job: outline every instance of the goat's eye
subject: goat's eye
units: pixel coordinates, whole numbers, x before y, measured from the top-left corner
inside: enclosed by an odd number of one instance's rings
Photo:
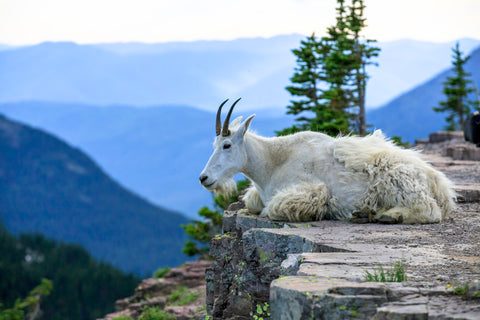
[[[223,149],[228,149],[232,146],[231,145],[227,143],[223,145]]]

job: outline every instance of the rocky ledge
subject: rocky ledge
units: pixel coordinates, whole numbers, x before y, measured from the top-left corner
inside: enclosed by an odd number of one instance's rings
[[[215,258],[215,262],[193,262],[172,270],[161,279],[145,279],[131,297],[117,301],[117,312],[106,316],[105,319],[137,319],[144,308],[159,307],[168,316],[183,319],[396,319],[480,319],[480,162],[476,161],[479,148],[464,142],[458,133],[437,133],[421,143],[426,160],[445,173],[457,186],[458,206],[445,222],[439,224],[415,225],[356,224],[351,222],[325,221],[306,223],[286,223],[274,222],[248,214],[241,202],[231,205],[224,215],[222,233],[211,240],[211,255]],[[367,273],[378,274],[380,266],[387,272],[400,261],[408,279],[402,282],[365,282]],[[179,291],[179,286],[197,294],[197,298],[184,305],[174,306],[172,294]],[[447,157],[449,150],[458,150],[459,145],[463,148],[460,156]]]
[[[195,262],[188,262],[177,268],[173,268],[160,278],[150,278],[143,280],[135,290],[133,296],[119,300],[115,304],[116,312],[106,315],[102,320],[131,320],[138,319],[144,310],[151,308],[157,308],[157,319],[175,319],[179,320],[194,319],[205,319],[205,269],[213,263],[210,261],[197,261]],[[154,318],[143,316],[143,319],[152,319]]]
[[[322,221],[307,223],[287,223],[273,222],[247,213],[241,202],[233,205],[224,214],[223,233],[212,240],[210,252],[216,261],[207,270],[207,314],[215,319],[457,319],[480,319],[480,165],[478,161],[459,160],[443,157],[433,150],[424,155],[435,166],[446,173],[458,186],[459,202],[457,208],[444,223],[424,225],[355,224],[350,222],[332,221]],[[379,274],[382,267],[386,273],[399,263],[406,272],[407,280],[402,282],[366,282],[366,273]]]

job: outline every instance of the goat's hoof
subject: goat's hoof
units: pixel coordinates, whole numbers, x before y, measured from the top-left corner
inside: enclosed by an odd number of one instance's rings
[[[245,203],[241,200],[230,204],[227,209],[226,211],[237,211],[241,209],[245,208]]]
[[[350,220],[350,222],[360,224],[365,224],[371,222],[371,213],[367,211],[357,211],[352,213],[352,217]]]
[[[401,215],[398,216],[398,218],[395,218],[388,215],[382,215],[374,220],[377,222],[383,224],[398,224],[403,222],[403,216]]]

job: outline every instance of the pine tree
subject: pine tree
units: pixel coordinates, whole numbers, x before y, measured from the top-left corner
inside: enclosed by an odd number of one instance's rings
[[[352,5],[349,7],[350,13],[347,18],[347,26],[353,38],[353,48],[352,53],[354,61],[353,66],[353,88],[354,104],[358,109],[357,116],[354,123],[356,130],[361,136],[365,135],[367,126],[366,121],[366,83],[368,79],[368,76],[365,69],[366,65],[377,64],[371,61],[372,58],[378,56],[380,48],[371,45],[377,41],[368,39],[362,41],[360,35],[361,30],[366,26],[365,22],[366,18],[363,17],[365,6],[362,0],[352,0]]]
[[[305,98],[295,101],[291,101],[292,105],[288,106],[287,114],[303,115],[297,119],[298,125],[284,130],[278,134],[286,134],[301,130],[308,130],[321,131],[333,136],[353,130],[363,135],[366,131],[365,108],[365,90],[368,77],[365,71],[365,66],[371,64],[370,59],[378,54],[379,49],[371,46],[372,40],[361,40],[360,31],[365,25],[365,18],[363,18],[364,6],[362,0],[352,0],[352,6],[345,6],[345,0],[338,0],[336,24],[327,29],[327,35],[318,40],[314,35],[301,42],[300,48],[292,51],[297,57],[298,66],[291,81],[295,84],[286,88],[293,96]]]
[[[470,107],[479,110],[479,100],[473,101],[467,100],[470,93],[472,93],[476,91],[475,87],[470,85],[474,82],[468,78],[472,75],[466,72],[464,67],[470,56],[463,57],[463,52],[460,51],[459,44],[457,41],[455,48],[452,48],[453,53],[452,58],[453,58],[452,63],[453,65],[452,70],[454,74],[453,76],[449,76],[443,84],[444,85],[443,92],[446,96],[446,100],[440,102],[438,107],[433,107],[434,111],[439,112],[444,112],[449,113],[445,119],[447,123],[445,129],[449,131],[459,130],[463,131],[465,118],[472,111]]]
[[[300,47],[291,51],[296,57],[297,66],[294,75],[290,78],[292,85],[285,88],[293,97],[302,97],[299,99],[290,101],[291,105],[287,106],[287,114],[300,115],[304,115],[296,119],[298,125],[285,129],[281,132],[276,133],[282,135],[291,133],[297,131],[310,129],[311,118],[305,116],[305,111],[313,111],[321,108],[321,93],[318,85],[323,81],[321,70],[319,70],[321,60],[318,55],[320,43],[314,33],[301,42]]]
[[[339,130],[335,135],[339,133],[346,133],[350,131],[350,124],[352,117],[352,106],[353,108],[352,92],[349,85],[354,62],[351,49],[353,45],[351,38],[349,36],[346,21],[346,9],[344,4],[344,0],[338,0],[336,24],[327,29],[327,35],[321,39],[327,44],[330,50],[325,59],[326,80],[328,88],[323,92],[324,96],[327,101],[327,107],[332,115],[333,125]]]

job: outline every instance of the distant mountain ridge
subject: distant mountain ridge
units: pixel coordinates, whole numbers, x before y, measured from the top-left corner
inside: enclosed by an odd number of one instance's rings
[[[0,184],[2,188],[0,195],[0,217],[9,231],[17,234],[23,232],[39,232],[54,239],[82,245],[98,259],[107,261],[123,270],[143,275],[151,272],[162,265],[176,266],[187,260],[181,251],[186,235],[179,225],[189,222],[186,218],[178,213],[155,206],[127,190],[111,179],[85,153],[71,147],[54,136],[10,120],[0,115]]]
[[[376,128],[380,128],[389,136],[400,136],[405,140],[413,143],[416,138],[427,138],[430,133],[444,129],[446,113],[433,112],[433,107],[439,105],[439,102],[445,100],[445,96],[443,93],[443,83],[447,77],[453,74],[450,68],[443,71],[421,85],[399,96],[380,108],[367,112],[367,121]],[[473,80],[476,87],[480,89],[480,47],[471,53],[471,57],[465,66],[466,71],[472,74],[470,79]],[[473,100],[477,98],[473,95],[469,98]]]
[[[128,97],[129,101],[135,100],[138,95],[135,90],[145,93],[142,97],[151,95],[159,84],[156,78],[161,77],[167,93],[162,99],[188,98],[193,104],[163,103],[143,108],[128,105],[95,103],[30,101],[8,102],[0,104],[0,111],[11,117],[51,132],[87,152],[116,180],[153,202],[184,213],[193,218],[200,207],[211,203],[211,194],[200,187],[197,177],[212,151],[214,113],[197,109],[207,102],[212,110],[226,97],[236,98],[238,91],[245,95],[235,114],[247,115],[257,113],[251,128],[271,137],[275,132],[291,125],[294,117],[285,115],[285,107],[286,91],[280,82],[292,74],[294,62],[290,68],[277,67],[293,57],[287,46],[296,47],[303,36],[294,35],[266,39],[244,39],[232,41],[207,41],[190,43],[77,45],[72,43],[49,43],[0,52],[0,66],[6,66],[0,76],[0,91],[5,93],[0,99],[17,96],[34,97],[34,91],[46,84],[48,88],[39,99],[64,95],[61,99],[93,100],[106,102],[114,98]],[[450,44],[436,44],[405,40],[381,44],[384,49],[380,67],[371,69],[384,75],[379,79],[373,73],[366,91],[371,93],[373,84],[383,81],[381,91],[389,92],[391,86],[405,88],[441,65],[449,66]],[[386,131],[388,136],[399,135],[410,141],[442,128],[444,116],[430,109],[442,99],[440,85],[442,79],[433,80],[436,84],[435,94],[424,93],[424,85],[414,89],[415,99],[408,93],[399,96],[385,107],[368,111],[367,122]],[[259,70],[273,71],[260,80],[249,78]],[[478,44],[478,40],[462,39],[462,50]],[[168,64],[172,58],[196,63],[187,68],[185,63]],[[421,65],[428,66],[428,71],[407,75],[414,69],[420,69]],[[220,90],[210,91],[210,83],[217,83]],[[86,94],[96,87],[98,96]],[[21,68],[28,69],[30,76],[26,77]],[[272,52],[279,52],[274,59],[270,59]],[[160,66],[170,71],[165,73],[160,72]],[[478,75],[478,66],[470,69]],[[33,63],[40,56],[42,63]],[[238,83],[250,83],[246,88]],[[28,67],[19,62],[32,63]],[[273,94],[269,87],[281,95]],[[158,69],[148,69],[158,64]],[[146,74],[149,81],[144,86]],[[19,71],[12,68],[20,65]],[[95,72],[88,74],[93,67]],[[242,58],[236,59],[238,53]]]
[[[186,106],[162,106],[143,108],[124,106],[97,107],[78,104],[65,104],[41,102],[24,102],[22,103],[0,104],[0,111],[15,119],[21,119],[27,123],[53,133],[85,151],[95,159],[109,174],[126,186],[157,204],[180,211],[190,217],[196,217],[199,209],[203,206],[212,204],[211,194],[200,186],[198,176],[212,151],[212,145],[215,134],[215,113]],[[253,120],[251,128],[264,135],[273,136],[275,131],[292,125],[293,118],[280,113],[276,109],[256,111],[257,117]],[[249,105],[247,100],[238,105],[232,117],[241,114],[245,116],[255,112],[242,109]]]
[[[135,106],[143,106],[165,104],[190,105],[209,110],[214,110],[216,101],[221,97],[249,97],[252,108],[285,108],[291,98],[285,89],[296,65],[292,49],[297,48],[305,36],[295,34],[266,38],[239,39],[230,41],[202,41],[149,44],[139,43],[121,43],[89,45],[79,45],[67,42],[48,42],[37,45],[0,50],[0,102],[17,102],[29,100],[100,105],[123,104]],[[381,67],[369,66],[367,72],[371,76],[367,93],[367,107],[379,106],[403,92],[414,87],[449,65],[449,54],[454,42],[441,44],[406,40],[377,44],[383,49],[377,61]],[[480,41],[472,39],[461,39],[461,48],[466,52],[479,45]]]

